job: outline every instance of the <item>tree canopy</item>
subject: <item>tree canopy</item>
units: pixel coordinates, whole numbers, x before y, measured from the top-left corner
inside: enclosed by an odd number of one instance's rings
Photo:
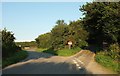
[[[39,47],[43,48],[47,48],[49,47],[55,49],[68,48],[68,41],[72,41],[73,43],[72,47],[74,48],[75,47],[80,47],[87,46],[87,42],[86,41],[88,34],[89,33],[85,30],[84,29],[82,26],[82,24],[80,20],[76,21],[71,21],[68,25],[63,21],[65,20],[59,20],[55,23],[57,24],[52,28],[51,32],[44,34],[40,35],[37,39],[36,37],[36,41]]]
[[[35,39],[37,43],[38,47],[45,48],[49,48],[51,44],[51,33],[44,33],[46,34],[39,35],[38,38]]]
[[[120,2],[95,2],[91,3],[87,3],[87,4],[82,6],[80,9],[83,13],[84,12],[85,17],[82,19],[84,26],[89,33],[90,33],[89,36],[89,41],[94,42],[96,42],[98,44],[102,44],[102,42],[106,42],[110,44],[112,43],[116,43],[116,42],[120,41]]]
[[[16,52],[17,48],[17,46],[16,46],[14,41],[15,39],[14,34],[12,32],[8,31],[5,29],[3,30],[2,31],[2,56],[3,58],[6,57],[10,56]]]
[[[108,44],[120,43],[120,13],[120,2],[91,2],[93,3],[88,3],[79,8],[81,12],[82,10],[84,17],[79,20],[73,21],[72,21],[68,24],[65,23],[64,20],[59,20],[57,21],[55,26],[52,28],[51,32],[39,36],[36,40],[37,43],[39,47],[43,47],[44,46],[45,48],[50,47],[57,49],[64,48],[68,47],[67,46],[68,41],[72,41],[73,43],[72,47],[83,47],[88,45],[88,43],[91,44],[91,43],[94,44],[103,45],[104,42]]]

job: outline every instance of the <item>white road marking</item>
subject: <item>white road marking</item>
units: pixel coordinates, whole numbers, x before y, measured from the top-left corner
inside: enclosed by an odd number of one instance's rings
[[[72,61],[76,64],[78,62],[75,60]]]
[[[75,60],[72,61],[75,62]]]
[[[79,67],[79,64],[76,64],[77,67]]]
[[[84,64],[82,61],[76,58],[75,59],[82,64]]]
[[[73,62],[77,65],[78,64],[76,60],[73,60]]]
[[[80,70],[81,68],[77,61],[75,60],[73,60],[73,61]]]
[[[78,62],[81,62],[79,63],[84,64],[82,61],[78,60]]]
[[[81,67],[77,67],[80,69],[81,69]]]

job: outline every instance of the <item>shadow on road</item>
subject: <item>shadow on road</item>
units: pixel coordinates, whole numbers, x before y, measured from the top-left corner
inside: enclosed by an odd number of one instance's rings
[[[22,64],[20,66],[20,64],[13,67],[9,68],[3,70],[3,74],[90,74],[90,71],[89,73],[86,69],[82,68],[84,69],[79,69],[73,64],[72,64],[65,62],[58,62],[60,63],[52,62],[46,62],[48,61],[42,62],[40,62],[36,61],[38,62],[33,61],[33,62]]]
[[[51,54],[41,52],[31,51],[27,51],[28,53],[28,57],[26,59],[22,60],[22,62],[27,61],[32,59],[45,58],[49,58],[55,55]]]
[[[54,55],[58,55],[57,52],[57,50],[54,50],[50,48],[50,49],[43,50],[44,53],[48,53]]]

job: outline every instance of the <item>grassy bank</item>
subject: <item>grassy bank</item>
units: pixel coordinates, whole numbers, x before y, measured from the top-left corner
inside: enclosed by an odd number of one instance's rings
[[[2,62],[2,66],[3,68],[7,66],[18,62],[26,58],[28,55],[27,51],[20,51],[16,53],[12,56],[3,60]]]
[[[40,48],[36,51],[41,52],[43,52],[53,54],[59,56],[69,56],[73,55],[77,53],[81,50],[80,48],[68,49],[55,50],[53,50],[45,48],[45,49]]]
[[[120,62],[116,61],[112,58],[109,56],[105,54],[103,53],[105,52],[100,52],[102,53],[97,53],[95,57],[95,60],[99,63],[105,67],[110,69],[114,71],[115,72],[120,73]]]

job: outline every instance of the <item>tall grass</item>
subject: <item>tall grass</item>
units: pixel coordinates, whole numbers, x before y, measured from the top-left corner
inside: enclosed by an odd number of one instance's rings
[[[114,72],[118,72],[119,74],[120,70],[120,62],[115,61],[114,59],[109,56],[105,54],[103,53],[105,52],[101,52],[101,53],[96,54],[95,59],[96,61],[105,67],[106,67],[114,71]]]

